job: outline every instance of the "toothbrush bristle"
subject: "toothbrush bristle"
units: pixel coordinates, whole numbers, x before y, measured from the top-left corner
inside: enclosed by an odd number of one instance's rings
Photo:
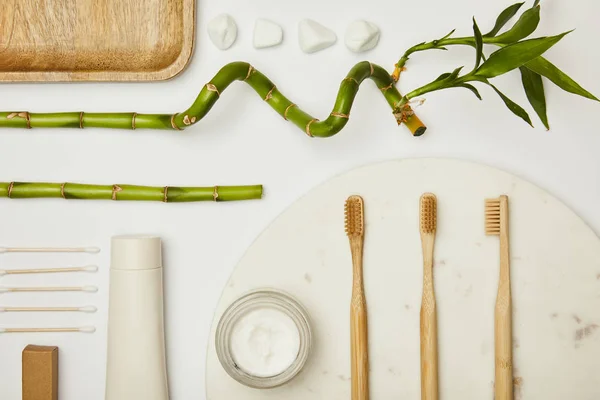
[[[435,195],[431,193],[426,193],[421,196],[420,203],[420,229],[421,233],[435,233],[437,228],[437,199]]]
[[[485,229],[486,235],[500,235],[500,199],[487,199],[485,202]]]
[[[359,196],[351,196],[346,200],[345,207],[345,226],[346,232],[348,236],[362,236],[364,233],[364,228],[363,199]]]

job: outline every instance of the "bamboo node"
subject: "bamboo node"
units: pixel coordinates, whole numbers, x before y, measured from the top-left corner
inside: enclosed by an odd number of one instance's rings
[[[380,88],[381,91],[385,93],[387,90],[391,89],[394,85],[394,83],[393,82],[388,85],[384,87]]]
[[[66,199],[65,190],[66,183],[62,183],[60,186],[61,197],[64,199]]]
[[[82,112],[84,111],[80,112],[79,119],[79,127],[80,129],[84,129],[83,119],[84,117],[84,112]]]
[[[293,107],[297,106],[296,104],[292,103],[287,107],[286,108],[284,112],[284,116],[283,116],[286,121],[288,120],[288,117],[287,117],[289,110]]]
[[[188,115],[185,115],[183,119],[184,124],[189,126],[190,125],[196,122],[196,117],[192,117],[191,120]]]
[[[121,187],[115,184],[112,189],[112,195],[111,199],[116,201],[117,199],[117,193],[123,190]]]
[[[310,127],[312,123],[320,121],[317,119],[312,119],[311,122],[310,120],[306,126],[306,133],[309,137],[313,137],[313,136],[310,130]]]
[[[175,123],[175,119],[178,114],[178,113],[171,115],[171,125],[174,130],[176,130],[181,131],[182,129]]]
[[[214,186],[213,191],[213,199],[216,203],[218,201],[219,195],[218,190],[218,186]]]
[[[137,114],[135,111],[132,115],[132,130],[135,130],[136,128],[136,120]]]
[[[374,73],[374,65],[370,62],[369,61],[370,71],[370,75],[371,77]]]
[[[336,112],[332,112],[331,115],[331,116],[336,117],[348,119],[349,118],[349,114],[340,113]]]
[[[276,86],[273,86],[270,91],[269,91],[265,97],[264,101],[269,101],[273,96],[273,92],[276,88]]]
[[[409,118],[415,115],[415,114],[410,105],[409,104],[405,104],[400,108],[396,108],[393,113],[395,117],[398,124],[399,125],[403,123],[407,122],[408,118]]]
[[[244,78],[244,82],[245,81],[250,78],[250,77],[255,71],[254,67],[251,65],[249,65],[249,67],[246,77]]]
[[[7,193],[8,191],[7,196],[9,198],[11,198],[12,193],[14,186],[14,182],[10,182],[8,188]]]
[[[168,192],[169,186],[165,186],[163,192],[164,192],[163,201],[163,202],[167,203],[168,201]]]
[[[20,118],[26,119],[27,129],[31,129],[30,113],[28,112],[12,112],[5,117],[8,119],[12,119],[17,117]]]
[[[360,85],[358,81],[358,80],[353,77],[347,77],[343,80],[345,81],[349,81],[354,82],[357,86]]]
[[[208,91],[217,93],[218,96],[220,96],[220,93],[218,89],[214,84],[210,83],[209,82],[206,86],[206,87]]]

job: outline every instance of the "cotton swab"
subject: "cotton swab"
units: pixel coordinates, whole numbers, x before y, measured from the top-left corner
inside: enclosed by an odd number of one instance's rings
[[[97,330],[95,327],[90,326],[88,327],[62,328],[0,328],[0,334],[7,333],[65,333],[70,332],[93,333]]]
[[[65,248],[14,248],[0,247],[0,254],[7,253],[90,253],[94,254],[100,252],[100,248],[96,247],[87,247]]]
[[[0,270],[0,276],[8,275],[27,274],[57,273],[76,272],[98,272],[98,267],[94,265],[90,265],[82,267],[62,268],[58,268],[36,269],[28,269]]]
[[[81,307],[0,307],[0,313],[7,312],[74,312],[95,313],[98,309],[94,306],[85,306]]]
[[[95,286],[85,286],[81,287],[0,287],[0,294],[4,293],[13,292],[83,292],[94,293],[98,291],[98,288]]]

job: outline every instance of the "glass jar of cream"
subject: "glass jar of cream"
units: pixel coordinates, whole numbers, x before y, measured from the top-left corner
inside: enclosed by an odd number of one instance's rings
[[[312,335],[307,313],[299,302],[286,293],[272,289],[259,289],[246,294],[229,306],[220,319],[216,332],[216,352],[222,366],[231,377],[246,386],[262,389],[272,388],[285,384],[296,376],[303,368],[308,358],[311,348]]]

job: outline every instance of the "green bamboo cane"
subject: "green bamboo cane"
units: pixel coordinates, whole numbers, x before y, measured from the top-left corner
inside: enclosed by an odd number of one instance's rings
[[[198,122],[207,114],[229,85],[235,81],[243,81],[253,88],[263,100],[285,119],[291,122],[311,137],[327,137],[335,135],[345,126],[348,121],[353,103],[361,83],[368,78],[374,81],[391,107],[395,108],[402,97],[387,71],[381,67],[365,61],[355,65],[341,83],[333,110],[326,120],[320,121],[302,110],[279,91],[273,82],[246,62],[235,62],[225,65],[203,88],[191,107],[181,113],[173,114],[107,113],[68,112],[56,113],[0,112],[0,127],[21,128],[85,128],[92,127],[126,129],[153,129],[182,130]],[[396,117],[398,124],[404,123],[415,136],[421,136],[427,129],[408,106],[404,114]]]
[[[37,198],[54,198],[88,200],[145,201],[180,202],[214,201],[216,202],[261,199],[263,190],[262,185],[238,186],[190,187],[179,187],[173,186],[157,187],[130,185],[95,185],[72,183],[48,183],[0,182],[0,197],[6,197],[12,199]]]

